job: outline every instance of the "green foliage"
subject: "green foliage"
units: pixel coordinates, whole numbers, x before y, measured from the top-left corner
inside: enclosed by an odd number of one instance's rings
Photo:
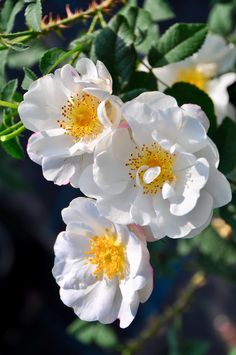
[[[12,158],[17,159],[24,159],[24,152],[18,137],[16,137],[12,139],[5,142],[2,142],[2,145],[4,149]]]
[[[157,80],[155,76],[151,73],[149,73],[140,71],[138,72],[133,73],[132,77],[131,77],[129,85],[125,88],[124,92],[121,96],[122,100],[125,102],[130,100],[136,97],[142,93],[148,91],[153,91],[157,90]]]
[[[25,11],[25,18],[27,26],[37,32],[40,32],[41,30],[41,23],[42,11],[41,0],[36,0],[31,2],[30,2]]]
[[[216,118],[214,110],[214,106],[212,101],[206,93],[195,86],[188,83],[180,82],[173,85],[172,87],[165,90],[165,93],[172,96],[176,98],[177,101],[180,106],[184,104],[189,103],[199,105],[206,114],[210,122],[209,136],[212,136],[215,131],[216,127]]]
[[[236,129],[236,124],[229,118],[225,118],[224,120],[217,130],[215,135],[214,140],[217,145],[221,159],[219,169],[225,174],[227,174],[231,172],[236,166],[236,147],[235,143]]]
[[[57,48],[52,48],[45,52],[40,61],[39,66],[42,73],[43,74],[47,74],[51,72],[51,68],[54,68],[55,66],[55,62],[59,60],[66,52],[64,50]]]
[[[159,40],[156,46],[152,48],[149,54],[149,60],[150,64],[154,67],[160,67],[170,63],[174,63],[182,60],[190,56],[201,48],[207,34],[207,29],[206,25],[202,24],[189,24],[179,23],[181,24],[176,24],[170,27]]]
[[[115,86],[114,90],[116,91],[119,90],[119,87],[125,87],[128,83],[133,73],[135,68],[136,54],[133,43],[135,38],[132,32],[128,22],[124,16],[118,14],[109,22],[108,26],[101,30],[94,42],[94,49],[93,49],[95,56],[105,64],[110,72],[114,80]]]
[[[7,61],[7,63],[8,67],[16,69],[20,69],[25,66],[26,67],[30,67],[39,62],[40,59],[46,50],[43,44],[36,42],[31,44],[29,48],[23,51],[10,51]]]
[[[160,21],[167,20],[171,19],[175,17],[175,15],[169,4],[167,0],[154,0],[156,1],[150,0],[145,0],[144,7],[147,11],[149,11],[152,17],[153,21]]]
[[[6,0],[1,10],[0,11],[0,29],[1,27],[2,31],[9,32],[7,33],[11,32],[14,26],[15,19],[17,15],[22,9],[24,5],[24,1],[22,0],[17,1],[14,6],[14,1],[12,0]]]
[[[37,79],[37,77],[34,72],[30,69],[25,67],[23,67],[24,73],[25,74],[24,77],[22,84],[22,88],[25,90],[29,90],[28,89],[31,83]]]
[[[229,355],[236,355],[236,348],[233,348],[233,350],[232,348],[228,354]]]
[[[108,325],[104,325],[96,322],[91,323],[83,321],[77,318],[68,328],[68,333],[74,337],[79,341],[84,344],[89,344],[94,343],[98,346],[105,350],[115,349],[118,344],[118,339],[112,327]]]
[[[236,6],[236,3],[218,3],[213,6],[213,7],[209,15],[208,22],[210,30],[216,33],[223,35],[227,35],[232,32],[233,28],[235,24]]]
[[[11,101],[16,90],[17,89],[18,81],[17,79],[14,79],[10,81],[2,88],[1,95],[1,99],[7,101]]]

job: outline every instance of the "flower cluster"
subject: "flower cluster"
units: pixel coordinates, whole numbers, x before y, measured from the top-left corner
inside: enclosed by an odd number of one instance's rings
[[[28,142],[28,152],[31,159],[42,166],[43,174],[46,179],[60,185],[69,183],[78,188],[89,198],[76,198],[61,214],[67,226],[65,231],[60,233],[55,244],[55,264],[52,272],[60,288],[62,302],[74,309],[75,313],[83,320],[110,323],[119,318],[121,327],[127,327],[134,318],[140,302],[145,302],[152,292],[153,278],[146,241],[153,241],[167,236],[171,238],[192,237],[198,234],[211,222],[213,208],[229,203],[231,196],[230,186],[223,174],[218,170],[219,156],[215,145],[207,135],[209,120],[199,106],[188,104],[179,107],[175,99],[161,92],[147,92],[124,104],[118,97],[112,95],[112,79],[104,64],[98,61],[96,65],[89,59],[81,58],[74,69],[71,65],[66,65],[52,74],[43,77],[32,84],[19,107],[19,114],[26,128],[34,132]],[[215,76],[225,70],[224,54],[218,53],[218,63],[215,67],[208,58],[204,62],[204,48],[190,60],[185,68],[182,63],[175,66],[179,70],[175,76],[171,67],[156,70],[174,82],[178,80],[178,76],[195,78],[193,83],[209,91]],[[208,37],[213,53],[217,37]]]

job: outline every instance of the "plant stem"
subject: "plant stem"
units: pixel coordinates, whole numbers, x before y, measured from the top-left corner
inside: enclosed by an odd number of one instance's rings
[[[157,77],[153,71],[153,68],[151,67],[146,63],[145,62],[144,60],[141,60],[141,62],[149,71],[150,72],[156,77],[158,81],[164,85],[165,87],[169,87],[169,85],[164,82],[159,78]]]
[[[7,135],[9,133],[10,133],[15,130],[24,125],[23,124],[20,120],[19,122],[18,122],[15,124],[9,127],[2,131],[0,131],[0,136]]]
[[[201,287],[205,284],[205,275],[201,272],[196,272],[193,276],[175,303],[171,306],[166,309],[162,315],[158,315],[153,319],[151,319],[149,323],[145,329],[134,339],[130,341],[124,349],[121,354],[124,355],[128,355],[132,354],[143,346],[145,342],[154,336],[158,334],[158,332],[178,315],[184,312],[190,301],[194,293]]]
[[[61,63],[66,59],[72,55],[72,54],[76,52],[81,48],[81,44],[80,44],[71,50],[67,52],[56,60],[52,66],[50,67],[46,73],[47,74],[48,74],[52,71]]]
[[[6,135],[0,136],[0,140],[3,142],[7,141],[14,138],[15,137],[21,134],[26,128],[23,126],[21,126],[21,127],[11,133]]]
[[[0,106],[5,107],[16,109],[18,108],[18,104],[6,101],[0,100]]]
[[[0,38],[4,38],[15,39],[15,41],[12,41],[12,45],[19,43],[23,43],[29,41],[30,39],[42,36],[55,30],[58,30],[71,24],[73,24],[82,19],[87,19],[95,14],[102,13],[114,6],[114,0],[104,0],[99,4],[95,3],[86,10],[77,12],[63,19],[50,22],[43,27],[41,32],[36,32],[31,30],[13,33],[8,34],[6,33],[0,33]],[[3,50],[9,47],[6,45],[2,45],[4,46],[0,46],[0,50]]]

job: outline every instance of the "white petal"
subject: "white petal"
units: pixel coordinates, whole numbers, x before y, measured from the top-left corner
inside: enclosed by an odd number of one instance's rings
[[[155,180],[160,174],[161,172],[161,168],[159,167],[155,167],[147,169],[143,175],[143,177],[144,183],[148,184]]]
[[[162,195],[163,199],[169,199],[174,196],[175,192],[174,187],[167,182],[165,182],[162,188]]]
[[[78,184],[81,191],[86,195],[93,198],[97,198],[104,194],[97,184],[95,183],[93,175],[93,167],[91,163],[89,166],[84,169],[80,176]]]
[[[214,167],[212,166],[210,170],[210,175],[207,183],[204,189],[210,193],[213,198],[213,208],[217,208],[223,206],[227,204],[231,201],[232,197],[232,194],[229,182],[228,181],[223,174]]]
[[[106,84],[107,85],[107,89],[111,94],[112,88],[112,78],[109,72],[105,66],[102,62],[98,60],[96,64],[96,66],[99,78],[103,80]]]
[[[152,198],[149,196],[144,195],[142,190],[139,189],[139,190],[135,199],[132,204],[130,212],[133,220],[136,223],[140,225],[145,225],[149,224],[151,219],[154,215],[154,209],[152,203]]]
[[[206,159],[202,158],[197,160],[195,165],[181,172],[177,177],[175,188],[174,187],[175,192],[174,196],[169,199],[170,203],[170,211],[173,215],[180,216],[184,215],[190,212],[196,205],[198,199],[200,195],[200,191],[205,185],[207,181],[209,174],[209,165]]]
[[[74,158],[59,156],[57,157],[47,157],[43,158],[42,163],[42,168],[44,177],[49,181],[53,181],[55,184],[60,185],[68,184],[70,181],[71,176],[75,173],[75,171]],[[80,159],[79,155],[76,159]]]
[[[87,58],[82,58],[80,59],[79,59],[76,65],[76,69],[79,73],[81,75],[81,79],[86,81],[87,80],[96,79],[98,78],[96,66],[94,65],[93,61]]]
[[[201,108],[200,106],[192,104],[185,104],[181,106],[182,110],[184,110],[185,115],[187,115],[198,120],[203,126],[207,132],[210,126],[209,120],[208,119],[205,113]]]

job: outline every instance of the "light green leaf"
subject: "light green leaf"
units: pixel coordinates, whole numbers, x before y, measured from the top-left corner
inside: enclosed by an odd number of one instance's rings
[[[176,24],[169,28],[159,40],[156,46],[152,48],[149,54],[149,60],[150,64],[154,67],[160,67],[170,63],[174,63],[182,60],[190,56],[200,49],[204,41],[207,34],[207,28],[205,24],[189,24],[179,23],[181,24]]]
[[[5,68],[7,60],[8,55],[8,51],[7,49],[5,50],[0,51],[0,87],[2,87],[4,85],[5,81]]]
[[[159,38],[160,34],[159,33],[159,28],[157,24],[151,24],[148,29],[146,36],[143,40],[139,45],[136,45],[136,49],[138,53],[139,52],[143,54],[148,55],[148,54],[150,50],[153,46],[153,44],[157,42]]]
[[[5,101],[11,101],[17,88],[18,80],[16,79],[12,79],[14,80],[9,81],[3,88],[1,92],[1,99]]]
[[[22,87],[24,90],[28,90],[28,89],[32,82],[36,80],[37,78],[37,77],[34,72],[30,69],[25,67],[23,67],[24,73],[25,75],[22,83]]]
[[[171,19],[175,17],[175,15],[169,4],[167,0],[145,0],[144,7],[151,15],[153,21],[160,21],[167,20]]]
[[[5,142],[2,142],[2,145],[5,151],[12,157],[16,159],[24,159],[24,153],[23,149],[21,145],[18,137],[16,137],[12,139]]]
[[[22,9],[24,5],[24,4],[23,0],[21,0],[15,3],[11,0],[6,0],[1,11],[0,18],[0,26],[4,31],[8,33],[12,31],[13,27],[14,27],[15,19],[17,15]]]
[[[220,157],[220,162],[219,169],[225,174],[227,174],[231,172],[236,166],[236,146],[235,142],[236,132],[236,123],[234,122],[229,118],[225,118],[221,125],[219,127],[216,132],[215,138],[214,140],[217,145],[219,151]]]
[[[212,136],[216,129],[216,118],[214,110],[214,105],[211,99],[206,93],[195,86],[188,83],[180,82],[173,85],[172,87],[165,90],[165,93],[172,96],[176,98],[179,106],[181,106],[184,104],[190,103],[194,104],[199,105],[206,114],[210,122],[209,136]]]
[[[19,52],[13,51],[12,50],[9,54],[7,63],[10,68],[21,68],[24,66],[28,67],[32,66],[38,62],[46,50],[44,46],[37,41],[37,42],[31,44],[29,48],[24,51]]]
[[[57,48],[54,48],[50,49],[46,52],[44,54],[40,61],[40,62],[39,66],[42,73],[43,74],[47,74],[51,72],[51,68],[54,68],[55,64],[56,61],[66,53],[64,50]]]
[[[29,28],[33,29],[34,31],[41,32],[41,27],[42,9],[41,0],[37,0],[34,2],[30,3],[27,7],[25,11],[25,16],[26,22]]]
[[[230,3],[220,3],[213,6],[213,7],[209,15],[208,20],[209,28],[214,32],[223,35],[228,35],[232,30],[235,23],[236,8],[236,4]]]
[[[236,355],[236,348],[233,348],[233,350],[232,348],[228,354],[229,355]]]

